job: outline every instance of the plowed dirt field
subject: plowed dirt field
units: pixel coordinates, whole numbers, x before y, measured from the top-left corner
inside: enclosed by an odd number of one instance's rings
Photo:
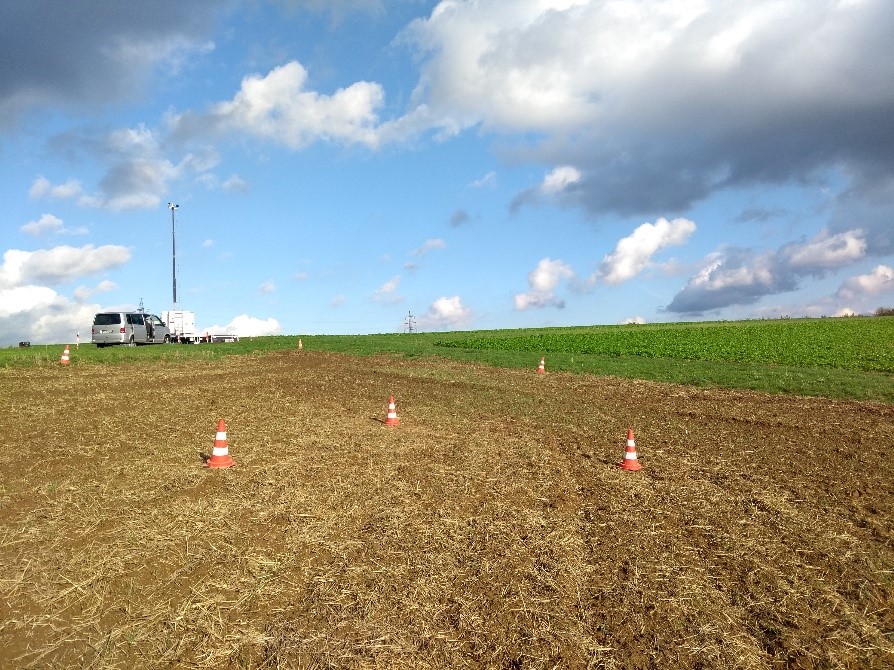
[[[304,351],[210,361],[115,365],[80,364],[74,351],[72,365],[0,370],[0,668],[738,668],[894,668],[894,406],[676,386],[588,376],[495,369],[435,360],[355,357]],[[225,419],[233,469],[206,469],[219,418]],[[628,426],[634,430],[641,471],[620,470]],[[400,427],[385,427],[388,396],[394,393]]]

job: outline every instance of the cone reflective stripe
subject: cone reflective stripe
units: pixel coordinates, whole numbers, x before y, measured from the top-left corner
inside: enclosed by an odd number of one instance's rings
[[[545,367],[545,359],[546,358],[542,357],[537,369],[536,370],[537,373],[544,373],[546,372]]]
[[[396,411],[396,407],[394,397],[392,394],[389,398],[389,403],[387,416],[384,424],[387,426],[399,426],[399,420]]]
[[[211,456],[205,463],[206,466],[212,468],[226,468],[235,465],[234,461],[229,455],[227,439],[227,428],[224,419],[219,419]]]
[[[68,365],[70,362],[70,352],[69,345],[66,345],[62,354],[61,355],[60,361],[62,365]]]
[[[635,444],[634,434],[632,429],[628,429],[627,436],[624,459],[619,465],[622,469],[634,471],[641,469],[641,466],[638,461],[638,457]]]

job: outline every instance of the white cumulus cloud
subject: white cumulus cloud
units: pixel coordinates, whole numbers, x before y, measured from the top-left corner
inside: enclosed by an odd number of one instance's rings
[[[401,280],[401,275],[396,275],[388,280],[378,289],[374,292],[372,297],[375,302],[383,304],[392,304],[401,302],[404,298],[396,293]]]
[[[159,205],[171,182],[186,175],[193,174],[201,181],[215,185],[218,180],[209,172],[220,163],[220,156],[214,148],[206,147],[187,153],[175,163],[165,153],[170,150],[163,146],[166,136],[141,124],[133,128],[124,128],[113,130],[100,137],[69,138],[65,141],[71,145],[71,151],[82,151],[84,146],[89,147],[90,159],[104,166],[105,171],[93,192],[88,192],[79,180],[71,179],[61,184],[54,184],[44,176],[36,177],[29,190],[29,198],[34,199],[52,198],[72,201],[79,206],[117,211],[154,208]]]
[[[678,246],[686,243],[696,229],[696,223],[682,217],[669,221],[663,217],[653,223],[644,223],[636,228],[631,235],[620,240],[613,252],[605,256],[601,264],[599,276],[608,284],[617,284],[633,278],[651,264],[653,256],[667,246]]]
[[[70,179],[63,184],[54,185],[45,177],[39,176],[34,181],[29,189],[29,197],[32,199],[38,199],[48,197],[59,199],[66,199],[79,198],[84,196],[83,188],[78,180]]]
[[[801,269],[805,268],[814,269],[833,268],[850,264],[865,257],[867,244],[863,230],[856,229],[829,236],[825,231],[808,243],[791,245],[783,251],[792,269]]]
[[[574,186],[580,183],[582,179],[582,173],[575,167],[564,165],[555,168],[546,174],[540,184],[525,189],[515,195],[510,204],[510,211],[516,212],[524,205],[535,205],[543,201],[563,201]]]
[[[21,274],[23,281],[40,284],[59,284],[121,266],[130,260],[131,252],[128,248],[117,245],[105,245],[97,247],[86,245],[82,247],[58,246],[51,249],[32,251],[21,266]]]
[[[58,232],[63,229],[63,220],[51,214],[44,214],[37,220],[28,222],[21,227],[21,231],[30,234],[37,236],[48,233]]]
[[[59,298],[58,294],[50,288],[39,286],[27,285],[0,290],[0,317],[5,317],[42,308],[52,304]]]
[[[467,324],[472,316],[472,310],[462,304],[462,299],[458,296],[439,297],[431,304],[425,314],[418,319],[419,328],[430,330],[441,330],[461,327]]]
[[[869,273],[852,277],[846,280],[837,291],[837,297],[849,301],[861,298],[875,296],[886,293],[894,294],[894,268],[884,265],[879,265]]]
[[[879,170],[876,121],[890,111],[894,61],[877,58],[891,42],[890,9],[885,1],[797,0],[690,0],[644,1],[442,0],[427,17],[414,21],[402,34],[415,47],[423,60],[416,98],[427,106],[429,118],[459,130],[474,127],[499,134],[528,133],[523,152],[533,162],[575,165],[583,175],[575,187],[575,200],[596,215],[615,212],[627,215],[666,210],[678,211],[729,186],[802,180],[831,164],[846,164],[874,174],[886,174],[888,159]]]
[[[571,166],[561,166],[554,169],[546,175],[540,187],[540,191],[547,195],[553,195],[564,191],[574,184],[580,182],[582,174],[579,170]]]
[[[20,341],[29,341],[36,344],[74,343],[78,333],[89,333],[93,316],[100,306],[93,304],[77,304],[58,294],[50,288],[42,286],[27,285],[8,288],[0,288],[0,346],[8,346]]]
[[[246,193],[251,190],[249,183],[237,174],[231,174],[221,185],[222,188],[227,191],[234,192]]]
[[[542,307],[551,306],[563,309],[565,303],[554,294],[561,281],[574,279],[575,275],[574,271],[569,265],[558,259],[554,260],[547,257],[540,260],[535,268],[528,274],[528,283],[530,288],[528,292],[516,294],[514,298],[515,309],[521,311],[534,307]]]
[[[94,287],[83,286],[79,286],[74,290],[73,295],[78,302],[84,302],[96,293],[105,293],[117,289],[118,285],[114,282],[109,280],[103,280]]]
[[[60,284],[121,266],[130,260],[131,253],[128,248],[117,245],[105,245],[98,247],[91,245],[76,247],[64,245],[48,249],[44,249],[31,252],[13,249],[5,251],[0,269],[0,287],[11,287],[28,284],[49,285]]]
[[[215,325],[204,328],[202,332],[207,332],[213,334],[228,334],[235,335],[241,338],[246,337],[254,337],[278,335],[282,333],[282,327],[278,320],[274,318],[261,319],[244,314],[236,317],[225,326]]]
[[[93,293],[113,290],[116,286],[111,280],[102,280],[92,289],[81,285],[73,290],[74,301],[57,293],[52,287],[119,267],[129,261],[131,253],[129,249],[114,245],[94,246],[86,245],[80,248],[61,246],[31,252],[13,249],[6,251],[0,264],[0,346],[24,340],[41,343],[73,342],[75,332],[89,332],[93,314],[100,309],[99,305],[85,303]]]
[[[375,147],[381,142],[376,127],[378,121],[377,110],[384,104],[384,91],[378,83],[362,81],[356,82],[329,95],[306,89],[308,74],[303,65],[295,60],[273,69],[265,75],[258,74],[245,77],[232,100],[217,103],[207,112],[188,112],[172,118],[171,123],[175,133],[184,133],[189,136],[201,134],[210,129],[221,132],[236,131],[276,142],[293,149],[300,149],[319,139]]]
[[[489,171],[480,178],[473,181],[469,184],[470,187],[475,188],[482,188],[495,186],[497,182],[497,174],[493,171]]]
[[[429,251],[436,249],[442,249],[446,247],[446,243],[443,239],[437,238],[426,240],[420,247],[410,252],[410,256],[423,256]]]

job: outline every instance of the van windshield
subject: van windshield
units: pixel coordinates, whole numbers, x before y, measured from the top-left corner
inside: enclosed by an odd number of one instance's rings
[[[101,313],[95,315],[94,324],[98,326],[120,324],[121,320],[121,315],[118,313]]]

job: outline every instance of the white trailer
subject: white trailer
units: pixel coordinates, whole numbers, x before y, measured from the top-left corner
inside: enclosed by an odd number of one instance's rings
[[[226,333],[222,334],[214,334],[207,331],[201,332],[197,329],[195,321],[195,313],[191,311],[179,310],[161,311],[161,318],[168,327],[172,343],[202,343],[225,342],[239,342],[238,336]]]
[[[197,343],[202,341],[203,335],[198,332],[195,321],[195,313],[191,311],[177,310],[162,311],[161,318],[166,324],[171,334],[171,341],[178,343]]]

